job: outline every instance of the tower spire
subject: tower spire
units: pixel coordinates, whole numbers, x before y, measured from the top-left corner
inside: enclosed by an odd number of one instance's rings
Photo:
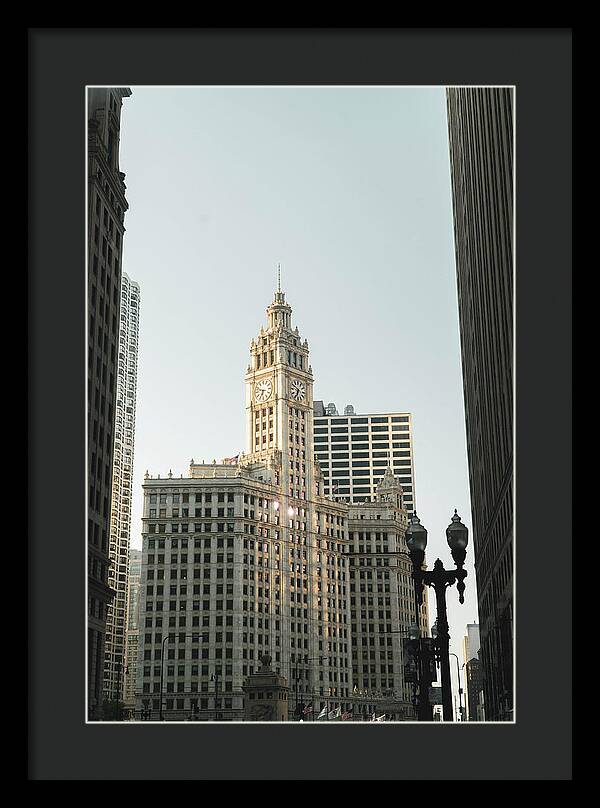
[[[279,261],[277,264],[277,285],[276,290],[274,294],[274,304],[285,304],[285,294],[281,290],[281,265]],[[289,322],[287,325],[289,326]]]

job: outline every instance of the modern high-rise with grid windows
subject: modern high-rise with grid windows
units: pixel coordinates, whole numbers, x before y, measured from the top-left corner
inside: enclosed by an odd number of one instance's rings
[[[87,363],[88,427],[87,463],[88,467],[88,533],[87,708],[89,720],[101,720],[105,656],[105,641],[107,613],[115,593],[109,582],[109,550],[113,470],[114,428],[117,388],[119,327],[124,219],[128,206],[125,196],[124,174],[119,170],[119,143],[122,100],[132,94],[128,88],[93,88],[88,90],[88,218],[88,359]]]
[[[409,513],[416,509],[411,414],[404,412],[369,414],[356,414],[352,405],[347,405],[342,416],[333,403],[324,407],[322,401],[315,401],[314,406],[314,433],[315,455],[323,472],[325,493],[330,496],[346,500],[351,503],[367,502],[376,499],[377,486],[382,479],[386,468],[390,466],[402,485],[404,505]]]
[[[103,694],[105,701],[114,702],[123,699],[125,667],[125,640],[127,620],[127,599],[128,587],[135,429],[140,305],[140,286],[123,272],[121,283],[121,293],[117,377],[117,393],[115,405],[114,444],[109,552],[110,562],[108,584],[115,592],[115,596],[108,609],[106,632]]]
[[[408,568],[398,569],[408,515],[402,501],[402,488],[389,469],[385,484],[377,490],[378,509],[364,513],[359,529],[373,528],[386,548],[374,566],[381,575],[369,583],[369,600],[377,599],[377,623],[372,632],[368,604],[365,611],[367,651],[359,655],[376,669],[359,695],[354,687],[351,624],[351,583],[366,551],[357,544],[356,563],[351,569],[349,519],[361,520],[359,505],[350,517],[349,504],[326,496],[322,471],[314,456],[313,405],[313,375],[307,342],[292,324],[292,310],[279,287],[267,312],[267,322],[250,344],[250,360],[245,377],[247,440],[246,452],[218,463],[190,463],[188,477],[146,477],[144,481],[142,584],[136,715],[162,719],[243,720],[245,678],[259,669],[262,655],[270,655],[274,671],[288,679],[291,717],[309,705],[314,717],[325,707],[352,715],[354,704],[385,696],[397,719],[412,716],[410,697],[402,683],[401,634],[415,617],[402,594],[412,583]],[[390,476],[396,496],[395,504],[388,500]],[[358,622],[361,605],[360,584],[356,584]],[[378,651],[371,664],[369,650],[374,643]]]

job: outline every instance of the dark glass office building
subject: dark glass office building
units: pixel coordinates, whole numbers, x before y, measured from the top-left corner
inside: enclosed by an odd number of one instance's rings
[[[486,721],[512,720],[513,714],[513,90],[509,88],[447,88],[447,104],[463,378],[473,526],[473,534],[478,594],[482,668]]]

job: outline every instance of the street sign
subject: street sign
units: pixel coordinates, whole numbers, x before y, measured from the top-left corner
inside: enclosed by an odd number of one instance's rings
[[[413,640],[404,638],[402,642],[403,650],[403,663],[404,681],[407,683],[418,683],[417,647]]]
[[[429,677],[430,681],[435,681],[437,678],[437,669],[435,659],[435,639],[430,637],[421,638],[422,649],[426,667],[428,666],[429,670]]]
[[[431,705],[442,705],[442,687],[430,686],[429,689],[429,701]]]

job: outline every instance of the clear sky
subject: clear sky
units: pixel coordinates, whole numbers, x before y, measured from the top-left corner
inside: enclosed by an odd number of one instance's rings
[[[429,532],[428,564],[440,557],[447,568],[453,564],[444,534],[455,508],[471,529],[461,369],[445,93],[443,88],[255,87],[134,88],[123,104],[120,158],[130,208],[126,216],[123,268],[141,287],[140,328],[132,547],[140,547],[143,473],[187,475],[189,460],[212,462],[245,450],[244,378],[251,340],[262,324],[275,287],[277,261],[282,263],[282,287],[293,310],[293,323],[308,340],[315,382],[314,397],[338,405],[353,404],[357,413],[410,411],[413,416],[417,512]],[[455,587],[447,593],[452,650],[462,659],[461,643],[468,622],[478,622],[472,544],[468,548],[465,605],[459,606]],[[430,590],[431,623],[435,618],[435,601]]]

